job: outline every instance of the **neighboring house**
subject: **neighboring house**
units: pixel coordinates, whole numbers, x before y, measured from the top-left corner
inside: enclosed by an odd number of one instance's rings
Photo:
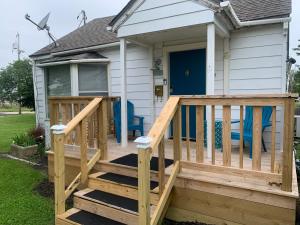
[[[263,94],[286,93],[286,61],[288,57],[288,38],[291,7],[291,0],[264,1],[258,0],[232,0],[228,1],[208,0],[131,0],[125,8],[116,16],[96,19],[81,27],[58,40],[58,48],[52,44],[32,54],[35,88],[37,122],[47,127],[47,97],[63,95],[69,96],[88,95],[100,95],[121,96],[123,101],[129,100],[134,102],[136,113],[145,117],[145,128],[147,132],[170,95],[214,95]],[[280,113],[278,113],[278,128],[280,125]],[[126,129],[123,129],[123,137],[127,136]],[[233,110],[233,118],[239,116]],[[221,117],[219,109],[216,117]],[[122,141],[125,147],[126,143],[125,137]],[[207,108],[207,117],[211,116]],[[121,112],[125,115],[125,109]],[[265,135],[270,136],[268,131]]]

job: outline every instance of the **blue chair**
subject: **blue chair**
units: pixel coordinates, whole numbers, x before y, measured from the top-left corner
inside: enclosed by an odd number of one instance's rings
[[[133,131],[133,135],[135,136],[135,131],[140,131],[141,136],[144,136],[144,129],[143,125],[144,117],[134,115],[134,105],[129,101],[127,101],[127,115],[128,131]],[[115,101],[113,107],[114,121],[116,133],[117,141],[119,144],[121,141],[121,101]]]
[[[253,136],[252,132],[253,126],[253,107],[251,106],[246,106],[246,113],[244,123],[244,142],[248,142],[250,146],[250,158],[252,158],[252,144]],[[264,106],[262,109],[262,134],[266,128],[271,126],[270,119],[270,118],[272,114],[272,107],[268,106]],[[238,132],[231,132],[231,139],[236,140],[240,140],[240,133]],[[262,137],[262,142],[265,153],[267,151],[263,136],[263,134]],[[238,123],[241,121],[232,121],[232,123]]]

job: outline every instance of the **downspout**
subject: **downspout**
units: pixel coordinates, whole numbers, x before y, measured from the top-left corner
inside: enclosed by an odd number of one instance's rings
[[[291,20],[291,18],[290,17],[280,18],[267,19],[248,21],[240,21],[231,4],[229,1],[225,1],[220,3],[221,8],[224,10],[228,17],[229,17],[236,28],[240,28],[243,27],[260,25],[271,24],[279,23],[290,22]]]

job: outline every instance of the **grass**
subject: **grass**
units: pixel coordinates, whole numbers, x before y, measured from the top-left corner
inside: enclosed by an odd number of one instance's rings
[[[54,217],[53,200],[43,197],[32,191],[37,184],[47,176],[43,172],[36,170],[29,166],[17,161],[0,158],[0,224],[11,225],[21,224],[24,225],[50,225],[54,224]]]
[[[15,135],[20,134],[26,132],[31,128],[35,127],[35,115],[33,114],[25,114],[23,115],[4,116],[0,116],[0,153],[3,152],[8,152],[10,148],[10,145],[12,141],[12,139]]]

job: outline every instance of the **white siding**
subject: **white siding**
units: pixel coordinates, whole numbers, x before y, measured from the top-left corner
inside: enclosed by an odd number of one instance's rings
[[[129,18],[120,28],[118,31],[118,35],[119,37],[145,33],[158,31],[200,24],[208,23],[214,21],[214,12],[205,6],[192,0],[146,0]]]
[[[44,127],[45,125],[46,113],[45,104],[45,81],[44,70],[43,68],[35,67],[34,68],[34,80],[35,96],[36,106],[37,120],[37,124],[38,124]]]
[[[145,117],[144,124],[146,134],[151,127],[153,122],[153,77],[151,69],[152,67],[152,58],[150,50],[146,48],[140,47],[129,46],[127,53],[127,95],[128,99],[135,105],[135,114],[140,115]],[[119,48],[114,49],[109,49],[99,52],[104,56],[110,59],[110,70],[111,96],[121,96],[120,87],[120,59]]]
[[[285,46],[284,41],[283,28],[282,24],[277,24],[273,25],[266,25],[258,27],[247,28],[233,32],[231,36],[230,47],[230,79],[229,83],[230,89],[230,94],[262,94],[283,93],[282,89],[284,77],[284,58],[285,60],[284,50]],[[280,129],[282,125],[280,121],[282,117],[282,113],[279,108],[277,111],[277,147],[279,147],[280,137]],[[264,135],[267,143],[270,143],[270,129],[267,129]],[[239,117],[239,110],[235,108],[232,111],[232,115],[235,119]]]

